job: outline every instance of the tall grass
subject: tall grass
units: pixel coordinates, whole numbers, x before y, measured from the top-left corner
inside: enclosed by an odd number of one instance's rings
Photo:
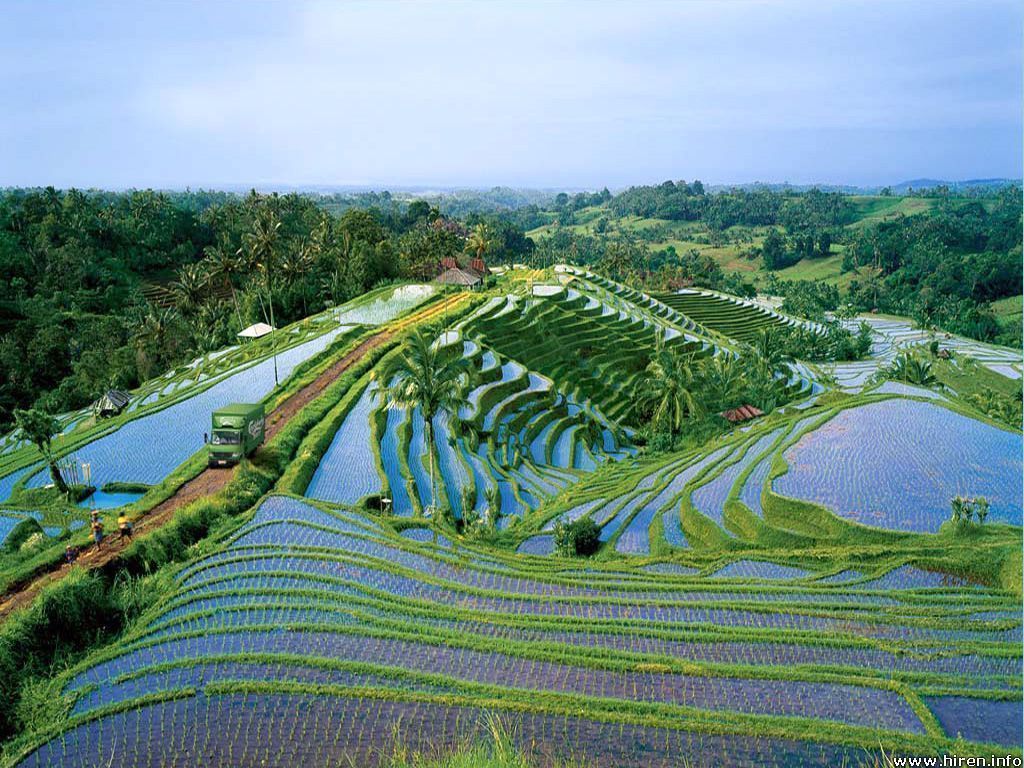
[[[405,746],[396,730],[395,744],[391,751],[380,763],[380,768],[537,768],[541,765],[551,768],[584,768],[585,764],[579,761],[567,762],[546,757],[542,759],[521,747],[516,725],[493,713],[487,713],[481,718],[479,730],[483,733],[451,745],[438,745],[435,749],[425,752],[412,750]]]

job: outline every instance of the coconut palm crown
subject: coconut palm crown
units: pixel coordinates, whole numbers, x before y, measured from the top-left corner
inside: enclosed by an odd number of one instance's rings
[[[638,405],[646,412],[651,413],[651,420],[656,428],[674,433],[681,432],[686,419],[701,412],[701,405],[696,395],[696,362],[693,356],[680,354],[660,343],[646,370],[637,393]]]

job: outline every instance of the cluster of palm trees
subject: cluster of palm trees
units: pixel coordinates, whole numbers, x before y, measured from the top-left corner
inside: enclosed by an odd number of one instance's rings
[[[951,500],[952,522],[958,526],[969,525],[976,518],[979,525],[983,525],[989,513],[990,505],[985,497],[970,498],[958,495]]]
[[[788,365],[792,361],[769,329],[765,329],[752,343],[737,353],[724,349],[714,356],[702,356],[692,351],[681,351],[659,342],[635,393],[638,414],[649,422],[651,432],[677,435],[684,432],[688,423],[745,404],[755,405],[766,412],[778,406],[786,398],[786,384],[790,373]]]
[[[969,395],[967,399],[976,407],[991,418],[1009,425],[1018,428],[1022,421],[1022,402],[1019,397],[1015,398],[1000,394],[986,386],[982,392]]]
[[[258,313],[270,326],[275,327],[274,290],[276,284],[304,284],[301,278],[310,272],[315,262],[316,245],[303,240],[298,247],[285,252],[280,243],[280,221],[272,208],[259,209],[253,218],[251,229],[243,234],[241,247],[233,248],[226,238],[204,249],[205,259],[181,267],[169,289],[174,306],[151,306],[138,318],[133,336],[140,374],[146,379],[151,371],[172,364],[190,349],[209,350],[230,342],[234,333],[245,327],[246,317],[239,299],[239,285],[247,278],[255,278],[245,292],[252,304],[259,307]],[[235,316],[235,328],[228,320],[230,314],[216,298],[230,293]]]
[[[273,288],[275,280],[287,282],[303,277],[311,271],[315,262],[316,246],[305,239],[295,248],[283,253],[280,244],[280,221],[272,209],[264,207],[254,216],[251,229],[242,235],[242,246],[233,250],[225,240],[204,249],[205,259],[198,263],[184,267],[172,289],[179,294],[186,275],[194,288],[207,289],[219,282],[230,291],[239,326],[244,325],[236,287],[239,277],[256,276],[259,280],[256,295],[266,320],[274,326]]]
[[[864,359],[870,352],[874,334],[869,324],[861,321],[855,334],[836,320],[822,318],[817,329],[801,325],[781,326],[762,330],[769,331],[774,336],[777,344],[785,348],[793,357],[810,361],[850,361]]]

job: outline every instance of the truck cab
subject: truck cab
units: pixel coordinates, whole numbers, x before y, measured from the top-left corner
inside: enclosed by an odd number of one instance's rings
[[[237,403],[225,406],[212,413],[211,432],[208,447],[208,465],[211,467],[236,465],[244,457],[251,455],[265,440],[265,417],[263,404],[247,404]]]

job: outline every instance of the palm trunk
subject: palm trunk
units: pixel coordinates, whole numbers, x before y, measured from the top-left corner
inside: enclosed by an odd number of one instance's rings
[[[429,462],[429,473],[430,479],[431,501],[430,505],[433,512],[436,508],[436,491],[435,470],[433,444],[433,439],[432,420],[425,416],[425,433]]]
[[[266,304],[263,302],[262,293],[261,295],[257,289],[257,294],[264,319],[265,322],[270,322],[270,318],[268,316]]]
[[[48,463],[50,474],[55,486],[61,494],[66,496],[69,492],[69,488],[63,478],[56,461],[51,458]]]
[[[240,311],[240,306],[237,299],[237,293],[233,285],[229,282],[229,286],[231,290],[234,305],[236,310],[236,314],[239,324],[239,328],[240,332],[244,327]]]
[[[276,328],[274,324],[274,319],[272,295],[269,280],[268,281],[268,301],[270,309],[270,323],[272,330],[271,335],[273,354],[273,359],[275,386],[277,386],[279,382],[277,360],[276,338],[274,338],[276,332]]]

